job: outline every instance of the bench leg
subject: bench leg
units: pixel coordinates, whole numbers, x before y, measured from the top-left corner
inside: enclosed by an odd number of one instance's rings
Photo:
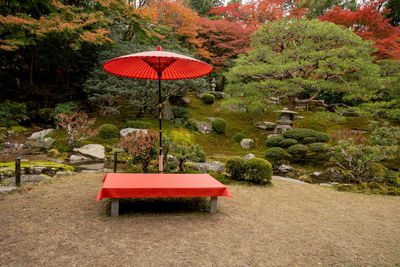
[[[210,204],[210,213],[216,213],[217,211],[217,197],[211,197]]]
[[[119,215],[119,199],[117,198],[113,199],[111,199],[111,216],[115,217]]]

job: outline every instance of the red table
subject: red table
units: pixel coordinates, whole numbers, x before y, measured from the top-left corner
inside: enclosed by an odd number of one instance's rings
[[[118,216],[119,204],[119,198],[151,198],[174,197],[211,197],[210,213],[215,213],[217,209],[217,196],[233,197],[225,185],[219,182],[211,176],[207,174],[162,174],[158,173],[154,174],[128,173],[107,173],[103,180],[103,186],[97,196],[95,202],[103,198],[112,198],[111,213],[112,216]]]

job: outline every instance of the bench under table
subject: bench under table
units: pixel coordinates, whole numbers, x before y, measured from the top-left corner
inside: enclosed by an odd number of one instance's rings
[[[119,212],[119,198],[155,198],[178,197],[211,197],[210,208],[210,213],[216,213],[217,209],[217,196],[233,197],[225,185],[221,183],[208,174],[166,174],[158,173],[154,174],[132,173],[107,173],[103,179],[103,184],[102,188],[98,194],[95,202],[104,198],[111,198],[111,216],[118,216]]]

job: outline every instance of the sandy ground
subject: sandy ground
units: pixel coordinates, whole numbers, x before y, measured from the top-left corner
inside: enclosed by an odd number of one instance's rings
[[[58,178],[51,183],[40,185],[25,193],[16,193],[0,197],[0,265],[15,266],[93,266],[270,266],[400,266],[400,197],[366,195],[336,191],[314,185],[306,185],[274,180],[272,187],[264,187],[236,185],[228,186],[235,199],[219,198],[219,212],[213,215],[206,212],[190,211],[179,212],[173,209],[169,211],[147,212],[145,207],[140,213],[130,210],[127,203],[121,204],[122,216],[113,218],[106,215],[109,202],[105,200],[93,202],[101,186],[102,174],[82,174],[73,176]]]

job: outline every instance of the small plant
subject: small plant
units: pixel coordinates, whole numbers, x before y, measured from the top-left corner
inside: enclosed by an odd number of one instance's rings
[[[272,176],[273,172],[272,169],[272,165],[267,160],[259,158],[253,158],[246,161],[246,180],[259,184],[266,184],[270,183]]]
[[[267,139],[266,144],[269,147],[274,147],[278,146],[281,141],[285,139],[284,138],[282,135],[275,135],[277,136],[273,136]]]
[[[150,129],[152,126],[152,124],[148,122],[142,121],[127,121],[126,126],[128,128],[146,129]]]
[[[173,106],[172,108],[174,116],[176,117],[174,118],[180,118],[187,119],[188,116],[190,112],[185,108],[183,107],[177,106]]]
[[[295,156],[303,156],[307,153],[308,149],[307,146],[301,144],[297,144],[292,146],[287,149],[287,152]]]
[[[217,118],[212,121],[212,126],[215,132],[219,134],[223,134],[225,133],[226,125],[226,121],[220,118]]]
[[[246,162],[243,158],[236,156],[227,160],[226,165],[225,163],[226,171],[231,178],[232,179],[237,180],[241,180],[245,179],[246,169]]]
[[[157,136],[153,129],[149,129],[147,132],[143,131],[139,131],[126,136],[121,139],[120,143],[120,147],[130,154],[131,156],[136,157],[140,160],[143,172],[146,173],[149,171],[149,166],[152,156],[155,155],[154,147]]]
[[[51,118],[55,118],[57,115],[61,113],[66,114],[73,114],[74,112],[78,107],[78,106],[75,102],[71,101],[70,102],[62,103],[58,103],[54,109],[50,112],[50,116]]]
[[[232,140],[234,140],[236,142],[240,143],[242,140],[243,139],[247,137],[242,133],[236,133],[232,136]]]
[[[117,138],[119,137],[119,131],[117,127],[115,125],[111,124],[104,124],[100,126],[99,137],[104,138],[102,139]]]
[[[211,94],[204,94],[202,97],[203,104],[204,103],[209,105],[214,103],[215,101],[215,96]]]
[[[7,119],[8,120],[13,119],[21,115],[22,115],[26,114],[27,110],[26,109],[26,104],[23,104],[13,103],[8,100],[4,101],[6,102],[0,103],[0,126],[4,125]]]
[[[293,139],[287,138],[289,139],[285,139],[280,142],[279,141],[279,146],[285,148],[292,146],[297,144],[299,142],[295,139]]]
[[[320,143],[314,143],[310,144],[310,151],[316,153],[325,153],[329,151],[329,147],[326,143],[322,143],[318,142]]]
[[[267,159],[280,159],[284,157],[285,150],[283,148],[277,147],[272,147],[267,150],[265,155]]]
[[[57,119],[57,123],[59,127],[66,130],[67,134],[67,143],[69,147],[74,147],[75,143],[79,141],[84,140],[98,133],[98,129],[93,130],[89,128],[95,123],[96,119],[89,119],[88,114],[75,112],[72,114],[66,114],[62,113],[57,115],[55,118]]]

